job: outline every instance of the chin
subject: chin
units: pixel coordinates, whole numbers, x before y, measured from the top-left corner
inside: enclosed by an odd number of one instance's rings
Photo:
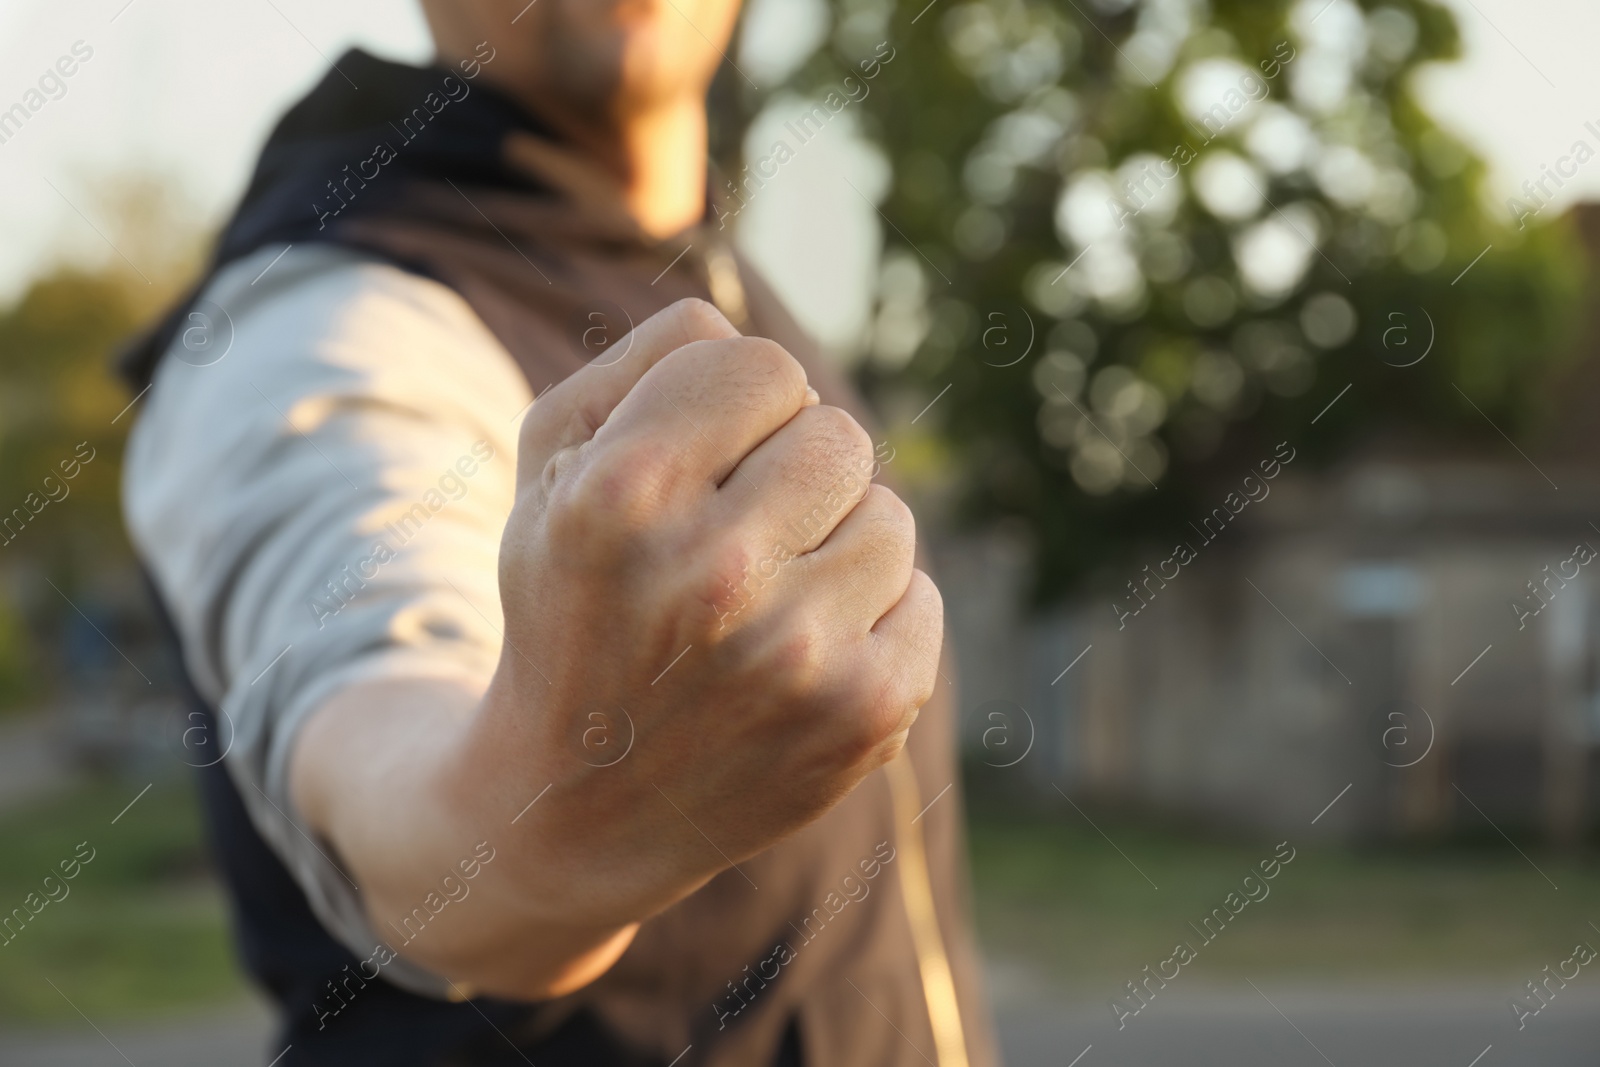
[[[689,19],[701,23],[709,39],[716,40],[732,25],[703,10],[705,5],[681,2],[682,14],[665,0],[559,0],[546,10],[537,39],[540,94],[548,104],[551,96],[559,96],[567,109],[596,117],[640,111],[705,92],[722,57]]]
[[[588,96],[608,111],[644,109],[659,104],[680,100],[689,95],[703,95],[720,59],[697,36],[692,43],[678,39],[677,33],[661,33],[658,26],[625,35],[608,47],[594,49],[584,56],[571,49],[561,62],[566,69],[562,88],[569,93]],[[713,62],[705,62],[701,52],[711,52]]]

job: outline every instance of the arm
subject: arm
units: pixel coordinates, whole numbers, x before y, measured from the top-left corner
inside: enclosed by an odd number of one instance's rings
[[[528,799],[482,795],[483,782],[520,780],[517,767],[474,765],[466,750],[469,721],[486,714],[483,694],[457,682],[371,682],[343,689],[318,710],[303,729],[292,764],[291,790],[303,818],[337,846],[362,892],[373,927],[388,944],[424,968],[468,983],[462,992],[531,999],[559,996],[594,981],[630,944],[636,925],[603,920],[585,923],[564,892],[580,882],[579,872],[566,870],[555,851],[540,852],[535,868],[511,860],[527,853],[531,815],[510,823]],[[495,857],[467,878],[460,865],[481,855],[478,843],[486,842]],[[428,894],[451,901],[435,915],[428,907]],[[412,915],[420,905],[429,917],[424,925]]]
[[[462,903],[444,908],[402,954],[477,991],[536,999],[575,990],[603,973],[626,948],[640,922],[819,816],[899,750],[933,683],[943,621],[937,591],[913,565],[914,533],[906,506],[871,481],[871,440],[843,411],[817,406],[798,364],[773,342],[741,337],[708,305],[689,300],[655,316],[620,343],[627,357],[600,361],[552,390],[525,419],[520,445],[517,500],[501,542],[499,576],[506,642],[485,692],[457,685],[365,685],[336,692],[301,729],[290,765],[294,804],[349,864],[375,928],[399,923],[480,840],[495,850]],[[604,766],[583,745],[597,713],[630,724],[628,756]]]

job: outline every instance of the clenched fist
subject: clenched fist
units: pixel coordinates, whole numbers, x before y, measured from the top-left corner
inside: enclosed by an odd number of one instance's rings
[[[499,565],[506,643],[476,733],[498,762],[513,759],[518,773],[493,778],[510,812],[549,786],[517,831],[529,837],[530,853],[553,858],[574,873],[569,896],[546,902],[600,925],[640,920],[821,815],[899,749],[935,682],[942,635],[942,603],[929,577],[915,567],[913,516],[893,492],[872,483],[872,441],[850,414],[818,403],[800,364],[772,340],[741,336],[710,304],[688,299],[652,316],[608,353],[537,400],[522,429],[516,504],[504,532]],[[607,748],[591,743],[603,723]]]
[[[938,673],[943,605],[929,578],[915,568],[913,519],[893,493],[870,482],[874,460],[868,437],[846,412],[818,404],[800,365],[773,341],[742,337],[707,303],[688,300],[666,309],[535,403],[522,428],[516,501],[502,537],[499,581],[505,624],[501,659],[487,690],[445,680],[393,679],[351,685],[334,693],[299,732],[291,772],[294,803],[349,869],[375,931],[398,930],[422,908],[427,930],[400,946],[400,954],[472,991],[533,1000],[562,995],[595,980],[626,950],[640,924],[728,868],[816,819],[899,750]],[[478,842],[495,850],[473,881],[471,903],[443,907],[437,889]]]

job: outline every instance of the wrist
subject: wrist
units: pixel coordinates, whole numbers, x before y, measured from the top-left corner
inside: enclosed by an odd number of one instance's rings
[[[555,696],[541,679],[532,692],[509,683],[504,671],[497,673],[447,765],[447,783],[441,790],[450,808],[471,812],[471,821],[501,849],[500,871],[532,918],[599,930],[621,928],[653,915],[707,881],[717,871],[681,869],[682,851],[669,846],[677,835],[660,829],[657,817],[673,813],[650,784],[635,777],[625,755],[633,735],[627,722],[596,725],[595,718],[560,713]],[[584,731],[614,730],[615,736],[602,745]]]

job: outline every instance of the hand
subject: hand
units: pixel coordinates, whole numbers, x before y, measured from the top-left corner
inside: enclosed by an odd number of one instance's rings
[[[468,778],[510,815],[549,784],[549,793],[518,823],[516,849],[550,908],[594,925],[635,922],[686,895],[728,865],[755,854],[820,816],[901,748],[920,707],[931,696],[942,639],[942,602],[929,577],[914,567],[914,524],[908,508],[889,490],[870,483],[874,455],[869,437],[847,412],[818,404],[800,364],[772,340],[741,336],[709,303],[687,299],[662,311],[535,404],[521,431],[517,500],[501,541],[500,578],[506,640],[498,670],[473,729]],[[605,722],[609,748],[584,745]]]

